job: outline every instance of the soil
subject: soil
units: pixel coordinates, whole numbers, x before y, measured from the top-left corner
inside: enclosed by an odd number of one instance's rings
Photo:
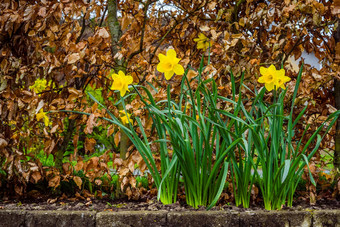
[[[137,201],[119,200],[97,199],[89,199],[81,200],[73,198],[67,199],[61,199],[56,197],[54,198],[45,198],[30,200],[0,200],[0,209],[13,210],[69,210],[102,211],[143,211],[141,210],[150,211],[199,211],[206,210],[205,206],[195,209],[185,204],[186,201],[174,203],[176,204],[165,205],[158,201],[154,198]],[[308,201],[303,201],[303,200],[296,202],[292,208],[286,207],[281,208],[284,210],[298,210],[311,209],[315,210],[334,209],[340,209],[340,201],[334,199],[330,200],[322,199],[317,201],[315,205],[310,205]],[[219,204],[210,210],[231,210],[241,212],[239,211],[254,210],[264,210],[264,208],[260,206],[251,205],[251,207],[246,209],[247,208],[237,207],[232,204]]]

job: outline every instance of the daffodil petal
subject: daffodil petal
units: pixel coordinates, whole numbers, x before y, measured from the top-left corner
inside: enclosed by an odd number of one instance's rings
[[[35,115],[37,116],[36,117],[38,121],[42,119],[44,115],[43,113],[39,113]]]
[[[120,70],[118,73],[119,78],[120,77],[124,77],[125,76],[124,72]]]
[[[174,71],[167,71],[169,72],[164,72],[164,77],[165,75],[166,80],[170,80],[174,74]]]
[[[202,40],[204,40],[208,38],[202,33],[201,33],[197,36]]]
[[[122,87],[122,85],[119,80],[118,82],[116,78],[116,81],[114,81],[111,87],[111,90],[120,90]]]
[[[162,64],[161,66],[161,62],[157,64],[157,71],[161,72],[165,72],[163,70]]]
[[[44,123],[46,127],[49,125],[49,119],[45,114],[44,119]]]
[[[121,89],[120,92],[121,97],[122,97],[126,94],[126,90],[125,89]]]
[[[267,73],[273,75],[277,75],[277,71],[274,65],[269,65],[271,66],[267,69]]]
[[[276,67],[272,64],[271,64],[268,69],[274,71],[276,71]]]
[[[174,65],[178,64],[178,63],[180,60],[180,58],[173,58],[171,59],[170,59],[169,63],[170,61],[172,65],[174,68]]]
[[[197,47],[197,49],[204,49],[205,46],[203,42],[198,42]]]
[[[277,74],[280,76],[284,77],[285,75],[285,70],[283,69],[279,69],[281,70],[278,70]]]
[[[260,67],[260,71],[261,75],[266,75],[268,71],[268,69],[264,67]]]
[[[162,73],[166,71],[167,71],[166,68],[166,64],[164,62],[160,62],[157,66],[157,71],[161,72]]]
[[[174,64],[173,70],[175,74],[179,75],[183,75],[184,73],[184,69],[180,64],[176,64],[175,66]]]
[[[258,82],[261,83],[265,83],[265,78],[266,77],[262,76],[260,78],[259,76]]]
[[[171,58],[176,58],[176,51],[173,49],[169,49],[167,52],[167,56]]]
[[[284,82],[288,82],[292,79],[290,77],[284,76],[283,79]]]
[[[130,123],[128,122],[132,120],[130,118],[131,114],[127,113],[126,114],[124,110],[121,110],[119,111],[121,115],[124,115],[120,117],[120,118],[122,122],[122,123],[126,124]]]
[[[131,84],[133,81],[133,77],[131,76],[126,76],[126,82],[127,84]]]
[[[160,61],[164,61],[166,58],[166,56],[165,55],[160,53],[158,56],[158,57]]]
[[[130,91],[128,87],[128,86],[127,82],[126,85],[125,83],[123,89],[127,91]]]
[[[265,86],[268,91],[270,91],[274,89],[274,83],[265,83]]]
[[[118,74],[114,73],[113,75],[112,73],[112,79],[114,79],[118,77]]]

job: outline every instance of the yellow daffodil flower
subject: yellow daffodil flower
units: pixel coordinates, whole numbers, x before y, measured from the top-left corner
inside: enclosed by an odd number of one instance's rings
[[[128,86],[130,84],[133,82],[133,77],[128,75],[125,75],[124,72],[120,71],[119,70],[118,74],[112,74],[113,83],[112,84],[111,89],[114,90],[119,90],[122,97],[125,95],[126,91],[129,91]]]
[[[209,41],[209,37],[208,39],[203,33],[200,33],[198,36],[198,38],[195,38],[194,41],[197,42],[197,49],[203,49],[204,51],[208,48],[211,47],[211,41]]]
[[[283,84],[290,81],[292,79],[288,77],[283,75],[281,75],[277,78],[277,82],[276,86],[282,88],[282,89],[286,89],[285,85]]]
[[[44,123],[46,127],[49,125],[49,119],[46,114],[46,112],[43,112],[43,109],[40,109],[39,113],[36,114],[36,117],[39,122],[42,118],[44,121]]]
[[[179,75],[183,75],[184,73],[184,68],[179,64],[177,63],[181,60],[180,59],[176,57],[176,53],[175,50],[171,49],[170,48],[167,52],[167,55],[159,54],[158,56],[160,61],[158,65],[157,66],[157,70],[162,73],[164,73],[164,75],[166,79],[167,80],[171,79],[171,77],[175,74]]]
[[[120,117],[120,118],[123,124],[129,124],[129,121],[131,121],[131,117],[130,119],[131,114],[127,113],[127,115],[125,115],[125,111],[123,110],[118,111],[123,115]]]
[[[285,88],[284,82],[285,83],[291,80],[289,77],[285,76],[285,71],[284,69],[276,70],[275,66],[273,65],[271,65],[271,66],[267,68],[263,67],[260,68],[260,72],[262,75],[258,80],[259,83],[265,83],[265,86],[268,91],[270,91],[274,89],[275,87],[276,91],[278,88],[286,89]]]
[[[39,93],[45,90],[47,86],[47,82],[46,79],[37,79],[34,84],[35,85],[33,85],[28,88],[32,90],[36,93]]]

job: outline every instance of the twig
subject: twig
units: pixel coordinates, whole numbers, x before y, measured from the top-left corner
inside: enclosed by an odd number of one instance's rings
[[[244,2],[246,1],[244,0],[239,0],[236,4],[234,8],[234,10],[232,14],[233,16],[233,21],[236,22],[237,22],[238,18],[238,16],[239,6]]]
[[[85,19],[87,12],[87,10],[84,14],[82,22],[82,28],[79,36],[78,37],[76,41],[76,43],[80,43],[79,42],[85,30]]]
[[[103,22],[107,11],[108,10],[108,6],[106,6],[105,11],[104,9],[103,15],[100,22],[99,27],[102,27]]]
[[[328,44],[325,40],[323,36],[317,32],[313,31],[311,32],[314,32],[321,40],[322,38],[322,40],[330,53],[330,54],[334,54],[335,52],[335,50],[330,48]]]
[[[306,35],[303,35],[299,37],[297,41],[292,48],[288,53],[287,55],[286,53],[282,61],[282,65],[286,62],[288,58],[294,50],[300,43],[301,41],[305,36]]]

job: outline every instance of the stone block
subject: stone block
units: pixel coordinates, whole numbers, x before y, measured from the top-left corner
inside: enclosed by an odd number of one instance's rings
[[[106,211],[97,213],[96,222],[96,226],[99,227],[137,227],[150,226],[157,227],[166,226],[166,216],[167,212],[163,211],[129,211],[113,212]]]
[[[310,212],[304,211],[257,211],[247,212],[240,212],[240,226],[245,227],[261,227],[259,226],[268,227],[312,227],[312,215]]]
[[[313,227],[340,227],[340,210],[322,210],[318,211],[314,211],[313,214]]]
[[[23,227],[25,222],[25,211],[17,210],[0,210],[0,227]]]
[[[81,226],[88,227],[95,227],[95,219],[96,213],[89,211],[45,211],[39,210],[41,211],[27,211],[25,219],[25,226],[30,227],[83,227]]]
[[[239,226],[239,220],[238,213],[235,213],[227,211],[187,211],[185,212],[169,212],[167,220],[168,220],[168,226],[171,227],[185,226],[188,227],[206,227],[210,226],[217,227],[219,226],[224,227],[235,227]]]

